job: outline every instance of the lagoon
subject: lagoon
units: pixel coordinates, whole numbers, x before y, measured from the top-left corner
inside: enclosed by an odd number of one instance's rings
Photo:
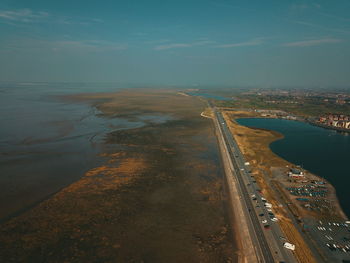
[[[350,216],[350,173],[349,169],[350,159],[350,136],[347,134],[342,134],[338,132],[310,125],[310,124],[301,122],[279,119],[251,118],[242,118],[237,120],[238,123],[245,126],[260,128],[277,131],[284,135],[284,138],[273,142],[269,145],[272,151],[281,157],[292,163],[299,165],[313,173],[328,180],[336,189],[340,203],[346,215]]]

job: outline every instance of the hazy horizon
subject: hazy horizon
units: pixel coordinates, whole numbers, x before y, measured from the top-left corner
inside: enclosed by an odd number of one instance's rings
[[[180,89],[184,89],[188,90],[192,89],[196,89],[203,90],[201,89],[234,90],[280,90],[303,90],[331,92],[339,92],[343,91],[345,92],[350,91],[350,85],[324,85],[320,86],[312,85],[252,85],[219,84],[221,83],[213,84],[196,84],[192,83],[184,84],[155,83],[129,82],[104,82],[68,81],[0,81],[0,85],[7,85],[24,86],[31,86],[60,85],[67,85],[68,87],[77,86],[81,87],[95,85],[106,86],[125,89],[134,88],[159,88]]]

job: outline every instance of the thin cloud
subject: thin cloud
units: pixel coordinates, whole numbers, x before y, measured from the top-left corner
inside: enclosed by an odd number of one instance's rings
[[[292,42],[284,43],[283,46],[290,47],[305,47],[321,45],[323,44],[338,43],[342,41],[341,39],[331,38],[324,38],[320,39],[317,39],[301,41]]]
[[[45,12],[33,12],[32,10],[28,9],[21,9],[17,10],[0,10],[0,18],[6,20],[10,21],[25,22],[33,22],[46,18],[50,16],[49,13]]]
[[[158,40],[144,41],[145,44],[161,44],[166,43],[171,41],[168,39],[160,39]]]
[[[306,10],[309,9],[321,9],[321,5],[317,3],[308,4],[302,3],[304,4],[292,4],[290,7],[291,10],[296,11],[301,11],[301,12]]]
[[[97,52],[102,51],[110,51],[125,50],[129,47],[125,44],[122,44],[109,41],[99,40],[73,40],[71,41],[67,40],[69,41],[55,41],[51,43],[51,44],[55,50],[56,51],[64,49],[82,49],[88,51],[93,51]]]
[[[309,27],[315,28],[327,31],[341,33],[349,34],[350,32],[349,30],[338,29],[336,28],[331,28],[315,24],[303,21],[294,21],[294,23],[302,25]]]
[[[204,40],[198,40],[198,41],[193,43],[194,46],[199,46],[211,44],[216,42],[214,41],[208,40],[202,39]]]
[[[187,48],[197,46],[201,46],[206,45],[212,43],[213,43],[213,41],[205,40],[201,40],[203,41],[198,41],[190,43],[173,43],[161,45],[158,45],[154,47],[154,50],[164,50],[178,48]]]
[[[191,44],[179,43],[172,43],[174,44],[162,45],[157,46],[153,49],[158,50],[163,50],[177,48],[184,48],[193,46]]]
[[[222,3],[214,1],[210,1],[210,3],[214,6],[226,8],[236,9],[248,11],[260,11],[259,9],[253,8],[249,8],[237,5],[230,4],[228,3]]]
[[[93,18],[92,21],[98,23],[103,23],[104,21],[104,20],[97,18]]]
[[[343,17],[330,14],[322,12],[319,13],[319,14],[326,17],[333,19],[335,19],[341,21],[349,22],[350,20],[349,18],[345,18]]]
[[[303,11],[309,8],[309,5],[305,4],[292,4],[290,7],[291,10],[302,11]]]
[[[233,43],[229,44],[217,45],[216,48],[230,48],[239,47],[252,46],[256,46],[260,45],[264,43],[262,39],[252,39],[254,40],[243,42]]]
[[[111,41],[99,40],[78,40],[74,39],[52,40],[43,40],[26,38],[22,38],[15,41],[11,41],[4,47],[1,48],[12,51],[35,50],[46,51],[50,50],[56,52],[64,52],[68,51],[79,52],[95,52],[116,51],[120,51],[128,49],[128,45],[125,43],[120,43]]]
[[[92,18],[86,19],[85,18],[73,17],[59,16],[51,14],[47,12],[39,11],[34,11],[30,9],[16,9],[14,10],[0,10],[0,21],[3,21],[11,25],[21,24],[26,23],[34,23],[45,22],[70,25],[72,24],[89,25],[95,23],[103,23],[104,21],[100,19],[96,18]]]

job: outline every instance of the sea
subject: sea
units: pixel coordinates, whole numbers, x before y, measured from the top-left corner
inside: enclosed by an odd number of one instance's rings
[[[280,119],[252,118],[242,118],[237,120],[238,123],[245,126],[267,129],[276,131],[284,135],[284,138],[273,142],[269,145],[272,151],[289,162],[299,165],[313,173],[328,180],[335,187],[339,201],[346,215],[350,217],[350,172],[349,168],[350,160],[350,134],[346,133],[340,133],[336,131],[314,126],[304,122]]]

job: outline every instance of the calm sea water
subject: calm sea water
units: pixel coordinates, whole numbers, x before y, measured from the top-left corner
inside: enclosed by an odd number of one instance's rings
[[[104,118],[96,114],[97,110],[89,105],[82,103],[71,103],[58,98],[58,95],[65,95],[92,92],[107,92],[116,91],[124,87],[119,87],[114,84],[75,84],[63,83],[59,84],[27,83],[19,84],[0,84],[0,222],[12,215],[31,206],[80,178],[87,170],[96,166],[101,160],[95,156],[101,151],[103,138],[106,133],[113,130],[140,127],[144,125],[146,121],[163,122],[162,116],[142,116],[137,120],[131,120],[119,118]]]
[[[285,136],[283,139],[273,142],[270,146],[271,150],[283,158],[295,164],[301,165],[304,168],[330,181],[335,188],[342,207],[345,213],[350,217],[350,172],[349,168],[350,160],[350,136],[346,134],[341,134],[335,131],[313,126],[309,124],[305,123],[287,120],[277,119],[249,118],[243,118],[237,120],[239,124],[247,126],[267,129],[276,131],[281,133]]]

